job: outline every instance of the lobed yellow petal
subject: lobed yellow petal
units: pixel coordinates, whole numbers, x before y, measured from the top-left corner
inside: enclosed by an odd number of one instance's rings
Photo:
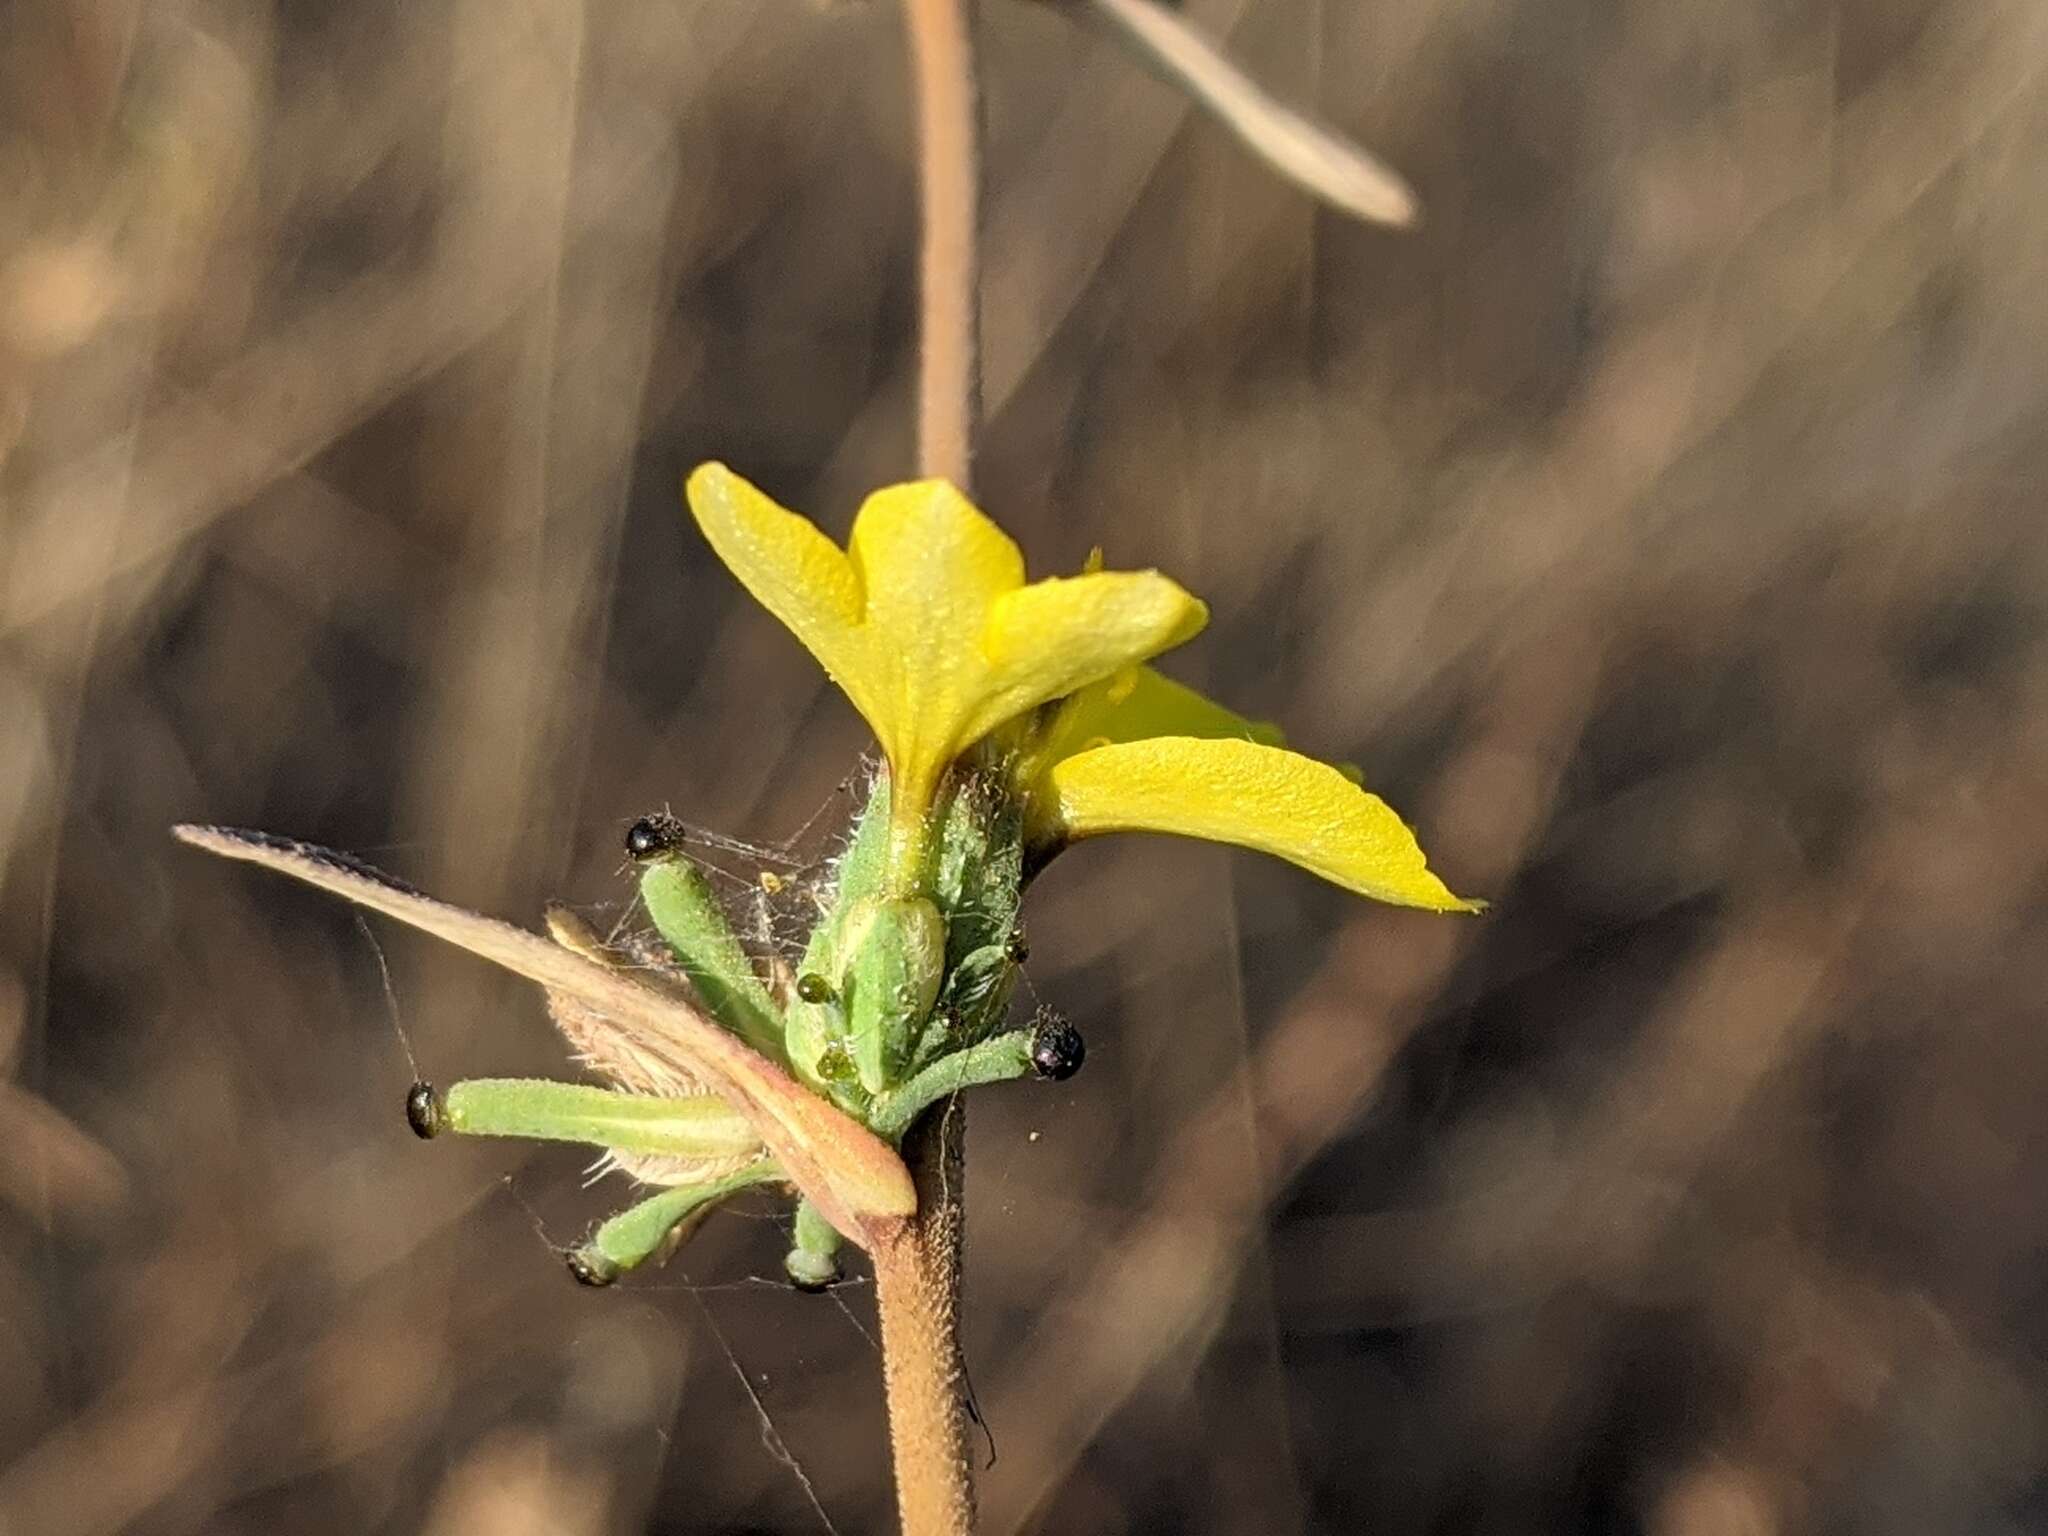
[[[849,541],[850,561],[865,582],[867,620],[881,630],[898,631],[924,624],[935,608],[943,614],[954,637],[977,631],[992,603],[1025,583],[1025,561],[1016,543],[948,481],[929,479],[886,487],[869,495],[857,514]]]
[[[1207,624],[1207,607],[1175,582],[1155,571],[1088,574],[1043,580],[1002,596],[990,610],[980,644],[990,670],[988,687],[969,726],[968,743],[1042,703],[1072,694],[1192,638]]]
[[[850,561],[863,586],[870,655],[863,690],[847,687],[874,729],[912,804],[920,803],[937,774],[980,732],[968,733],[989,684],[987,663],[976,644],[992,604],[1024,583],[1023,556],[1013,541],[947,481],[928,480],[888,487],[870,495],[857,515],[849,543]]]
[[[1163,736],[1248,740],[1271,746],[1284,745],[1283,733],[1270,722],[1251,720],[1149,667],[1130,667],[1075,694],[1064,703],[1038,751],[1043,762],[1051,763],[1091,747]]]
[[[713,462],[696,468],[686,483],[686,499],[709,544],[753,596],[782,621],[859,704],[854,680],[866,680],[866,648],[860,629],[866,605],[861,575],[849,557],[810,521],[784,508],[722,464]]]
[[[1157,737],[1086,750],[1055,764],[1049,773],[1059,822],[1069,839],[1116,831],[1155,831],[1235,844],[1278,855],[1348,890],[1385,902],[1437,911],[1478,911],[1484,904],[1456,897],[1427,867],[1425,856],[1411,831],[1383,801],[1357,787],[1333,767],[1295,753],[1245,740]]]

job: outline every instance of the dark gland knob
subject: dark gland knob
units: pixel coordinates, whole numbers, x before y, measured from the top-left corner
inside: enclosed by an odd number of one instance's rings
[[[1034,1023],[1030,1054],[1033,1071],[1044,1080],[1061,1081],[1071,1078],[1081,1067],[1085,1059],[1085,1043],[1079,1031],[1060,1013],[1049,1007],[1042,1007]]]
[[[420,1081],[414,1083],[408,1091],[405,1100],[405,1111],[407,1122],[415,1134],[422,1139],[432,1139],[445,1128],[445,1106],[431,1083]]]
[[[639,819],[632,824],[625,837],[625,851],[634,862],[646,862],[661,858],[676,851],[684,842],[684,828],[675,817],[662,813],[656,813]]]

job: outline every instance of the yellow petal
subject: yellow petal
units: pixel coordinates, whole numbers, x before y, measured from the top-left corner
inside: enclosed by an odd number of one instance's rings
[[[1114,831],[1156,831],[1237,844],[1277,855],[1356,893],[1391,903],[1440,911],[1477,911],[1484,904],[1455,897],[1427,867],[1424,854],[1410,830],[1384,802],[1354,785],[1334,768],[1295,753],[1247,741],[1159,737],[1095,748],[1055,764],[1049,772],[1059,821],[1070,839]]]
[[[808,520],[787,510],[723,465],[715,462],[702,465],[690,475],[686,487],[687,500],[708,542],[749,591],[793,632],[833,677],[852,693],[849,677],[864,672],[865,648],[859,629],[866,604],[860,574],[844,552]]]
[[[1152,571],[1047,579],[1002,596],[993,606],[980,642],[991,670],[988,689],[969,724],[968,742],[1048,700],[1066,696],[1193,638],[1207,623],[1207,607],[1170,579]]]
[[[1024,582],[1024,560],[1015,543],[947,481],[929,480],[884,488],[867,498],[856,519],[848,549],[865,596],[864,621],[870,641],[866,678],[841,680],[868,719],[914,805],[944,766],[981,732],[968,733],[989,685],[988,665],[977,642],[992,604]]]
[[[1075,694],[1062,707],[1038,755],[1048,764],[1090,747],[1162,736],[1248,740],[1276,747],[1284,743],[1283,733],[1272,723],[1251,720],[1149,667],[1132,667]]]
[[[1024,558],[1014,541],[949,482],[934,479],[889,486],[869,495],[856,517],[849,542],[850,560],[866,585],[866,620],[877,628],[903,634],[934,623],[958,645],[961,635],[978,631],[990,606],[1001,596],[1024,585]]]

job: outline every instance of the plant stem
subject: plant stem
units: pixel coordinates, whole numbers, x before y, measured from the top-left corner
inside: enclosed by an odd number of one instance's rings
[[[871,1249],[882,1329],[882,1351],[902,1536],[963,1536],[974,1528],[975,1513],[966,1406],[966,1374],[958,1332],[964,1207],[962,1200],[964,1125],[961,1100],[937,1104],[912,1128],[904,1149],[918,1189],[918,1213]]]
[[[962,1101],[953,1097],[923,1114],[904,1139],[903,1152],[917,1189],[917,1214],[871,1247],[882,1328],[885,1385],[903,1536],[966,1536],[974,1526],[974,1501],[966,1406],[966,1376],[959,1336],[965,1121]],[[918,464],[922,476],[946,478],[971,496],[974,445],[980,428],[979,314],[980,112],[973,39],[973,0],[903,0],[918,125],[921,202]]]
[[[976,78],[971,0],[904,0],[917,113],[922,217],[918,458],[921,475],[946,478],[971,495],[973,448],[980,424],[978,245],[980,210],[979,97]]]

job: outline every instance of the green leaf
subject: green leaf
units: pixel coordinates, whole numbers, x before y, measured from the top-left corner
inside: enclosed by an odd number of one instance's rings
[[[782,1016],[732,930],[722,906],[701,870],[685,856],[673,853],[647,865],[640,876],[640,893],[648,914],[714,1016],[758,1051],[781,1060],[785,1047]]]

